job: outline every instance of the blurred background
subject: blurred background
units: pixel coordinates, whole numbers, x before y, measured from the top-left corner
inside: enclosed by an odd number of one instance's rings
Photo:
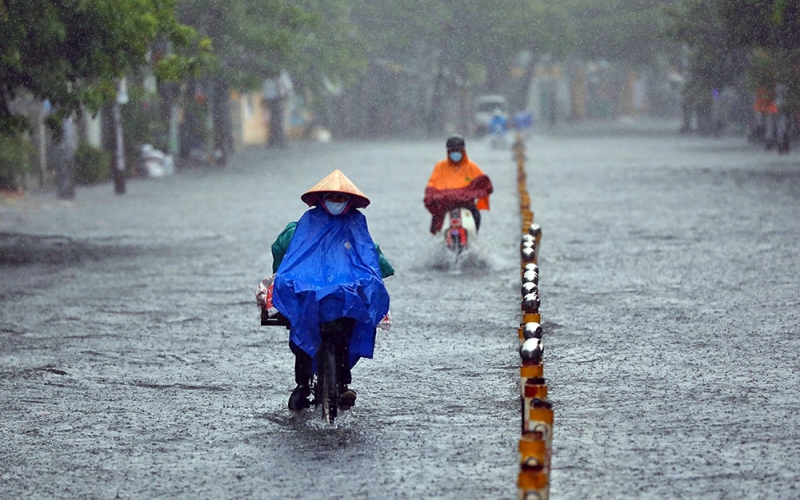
[[[75,195],[75,185],[114,181],[117,193],[124,193],[126,177],[160,177],[184,168],[225,165],[232,151],[245,146],[284,147],[288,141],[351,138],[424,137],[452,132],[482,134],[492,113],[500,112],[519,130],[585,120],[628,120],[638,116],[681,117],[681,132],[710,135],[737,134],[785,153],[795,134],[800,72],[800,2],[787,0],[464,0],[330,0],[320,1],[256,0],[86,1],[79,4],[35,0],[0,5],[0,82],[0,188],[9,192],[56,187],[61,198]]]

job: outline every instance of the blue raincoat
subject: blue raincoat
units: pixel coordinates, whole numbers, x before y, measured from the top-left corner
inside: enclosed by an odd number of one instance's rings
[[[291,322],[290,340],[313,358],[320,344],[320,323],[331,321],[344,317],[354,318],[356,322],[349,348],[351,368],[360,357],[372,358],[376,327],[389,310],[389,297],[381,276],[378,252],[369,233],[365,216],[354,208],[339,216],[331,216],[322,207],[314,207],[306,212],[298,221],[293,237],[276,273],[273,295],[274,306]]]

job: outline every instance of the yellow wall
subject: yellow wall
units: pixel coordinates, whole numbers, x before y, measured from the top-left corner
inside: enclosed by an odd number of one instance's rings
[[[232,109],[232,118],[235,134],[235,141],[237,145],[262,145],[266,143],[268,132],[268,124],[266,123],[268,115],[266,110],[262,104],[262,97],[261,93],[250,93],[240,94],[235,92],[231,95]]]

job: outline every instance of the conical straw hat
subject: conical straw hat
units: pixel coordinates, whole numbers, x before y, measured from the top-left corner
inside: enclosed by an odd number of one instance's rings
[[[336,192],[350,195],[353,200],[353,206],[356,208],[364,208],[370,204],[370,201],[340,170],[336,169],[301,196],[301,200],[310,206],[318,205],[320,201],[319,198],[322,193]]]

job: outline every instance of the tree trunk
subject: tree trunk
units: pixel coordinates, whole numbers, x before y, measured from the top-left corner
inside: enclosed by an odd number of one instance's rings
[[[207,151],[206,135],[207,109],[204,104],[204,99],[208,98],[204,88],[200,87],[196,79],[193,78],[188,81],[186,95],[190,101],[184,107],[184,119],[180,127],[179,136],[180,158],[185,160],[190,158],[205,158]],[[193,157],[192,150],[196,151]]]
[[[268,99],[268,103],[270,114],[270,123],[268,137],[268,147],[273,148],[284,148],[286,145],[284,117],[284,98]]]
[[[229,89],[227,85],[215,82],[212,89],[211,101],[213,125],[214,143],[214,154],[218,165],[226,165],[229,156],[233,150],[233,143],[231,117],[229,94]]]
[[[500,94],[505,95],[508,90],[507,85],[508,79],[506,75],[508,70],[506,61],[496,58],[488,58],[486,65],[487,72],[486,85],[486,91],[490,94]]]
[[[430,107],[427,114],[427,130],[429,133],[440,132],[443,128],[444,120],[443,97],[444,75],[444,68],[437,60],[437,74],[434,83],[433,93]]]
[[[75,196],[75,188],[74,163],[78,132],[73,115],[69,116],[63,121],[61,139],[57,149],[58,151],[58,158],[56,158],[58,179],[57,188],[57,197],[64,199],[73,199]]]
[[[125,182],[125,165],[122,122],[121,117],[121,108],[120,104],[115,102],[113,106],[113,114],[115,138],[115,159],[113,171],[114,185],[115,194],[124,194],[126,189]]]
[[[534,56],[535,52],[532,52],[530,59],[525,66],[521,84],[514,94],[510,103],[512,110],[527,110],[529,90],[530,84],[534,75],[536,66],[538,62],[538,58]]]

